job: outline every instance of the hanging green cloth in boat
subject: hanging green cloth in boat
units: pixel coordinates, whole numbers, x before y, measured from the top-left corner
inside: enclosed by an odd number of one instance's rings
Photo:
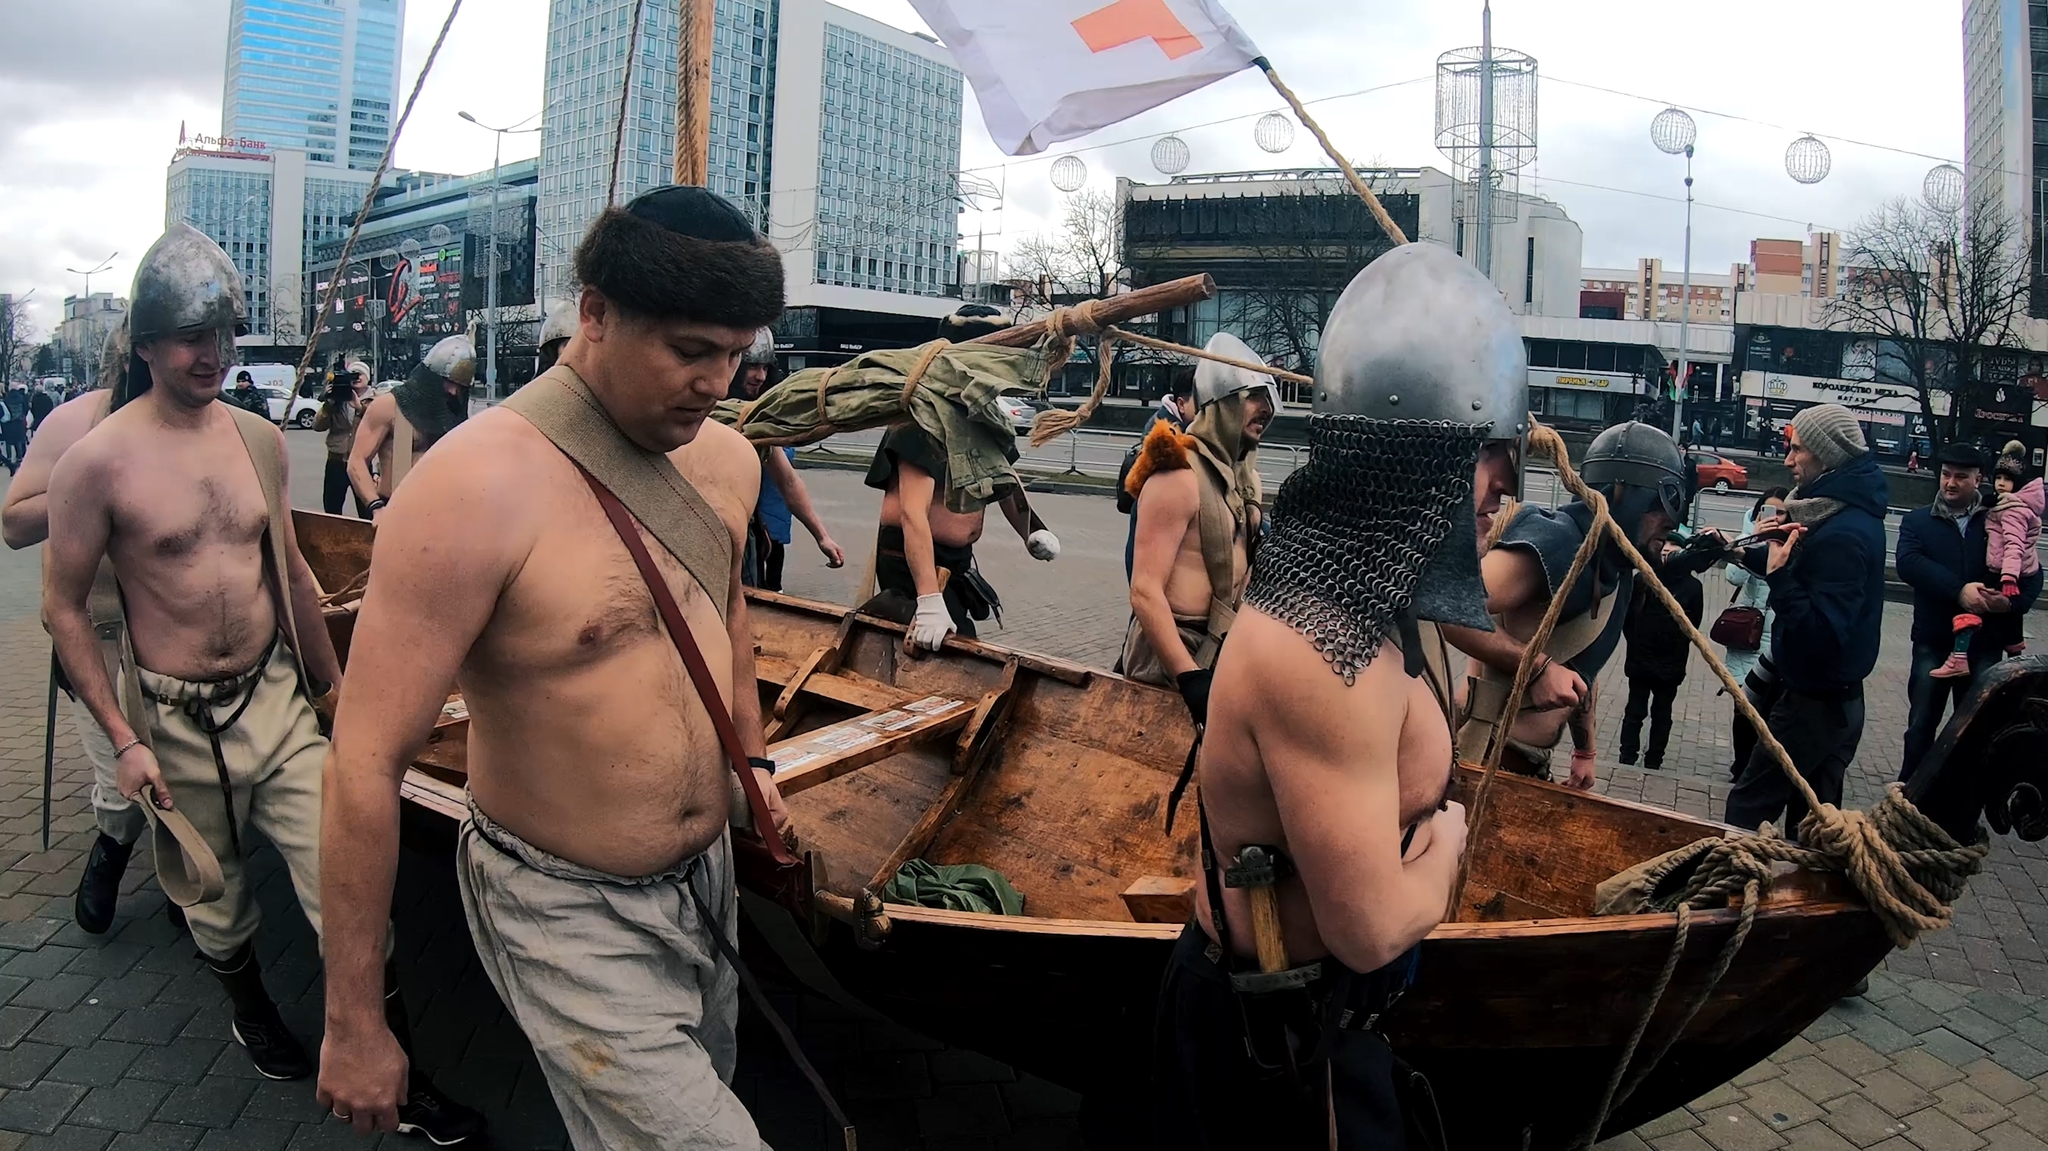
[[[712,416],[742,432],[757,447],[803,445],[837,434],[885,426],[909,419],[946,449],[946,506],[961,514],[978,510],[1020,483],[1013,466],[1017,456],[1015,428],[996,403],[998,396],[1034,396],[1043,392],[1048,354],[1044,347],[1018,348],[936,341],[919,347],[869,352],[837,367],[798,371],[750,403],[729,399],[718,404]]]
[[[950,910],[1009,915],[1022,915],[1025,898],[997,871],[978,864],[936,865],[922,859],[914,859],[903,864],[883,889],[882,897],[886,901]]]

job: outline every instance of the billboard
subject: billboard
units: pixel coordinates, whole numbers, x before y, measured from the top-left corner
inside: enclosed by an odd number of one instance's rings
[[[452,243],[439,247],[422,249],[414,261],[400,256],[393,264],[382,260],[352,260],[340,280],[340,287],[316,327],[319,350],[364,349],[371,347],[371,301],[383,301],[382,339],[387,343],[415,338],[430,341],[466,331],[463,303],[463,246]],[[336,270],[315,272],[314,303],[325,299]]]

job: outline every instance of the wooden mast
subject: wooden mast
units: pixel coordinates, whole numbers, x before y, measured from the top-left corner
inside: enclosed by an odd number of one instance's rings
[[[710,122],[710,62],[715,29],[715,0],[681,0],[680,13],[677,108],[673,182],[679,185],[708,186],[708,142]]]

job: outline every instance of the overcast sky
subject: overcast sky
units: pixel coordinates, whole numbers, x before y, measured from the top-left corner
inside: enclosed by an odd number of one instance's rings
[[[1694,108],[1699,127],[1694,268],[1725,273],[1757,236],[1802,237],[1807,227],[1845,229],[1886,198],[1916,193],[1934,157],[1961,160],[1963,132],[1961,14],[1956,0],[1721,0],[1717,3],[1645,4],[1638,0],[1503,0],[1495,6],[1495,42],[1539,60],[1539,153],[1521,185],[1559,201],[1584,230],[1586,266],[1632,266],[1638,256],[1660,256],[1676,271],[1683,244],[1683,160],[1659,153],[1648,140],[1649,121],[1665,102]],[[80,270],[120,252],[94,288],[124,291],[136,260],[163,228],[164,170],[183,122],[192,132],[218,132],[228,0],[0,0],[0,292],[36,292],[29,305],[40,328],[54,324],[61,296],[81,291]],[[1439,52],[1479,42],[1479,4],[1442,0],[1224,0],[1241,24],[1305,100],[1381,88],[1311,106],[1339,145],[1360,163],[1447,167],[1433,145],[1433,67]],[[962,216],[963,232],[1001,233],[1000,247],[1041,226],[1060,198],[1047,179],[1051,160],[1072,151],[1087,161],[1092,185],[1107,189],[1118,175],[1151,180],[1150,142],[1174,130],[1192,147],[1192,172],[1319,164],[1322,155],[1304,130],[1290,151],[1272,158],[1252,144],[1252,121],[1281,104],[1260,76],[1249,72],[1136,119],[1021,161],[1001,156],[969,102],[962,165],[1007,188],[1005,212]],[[457,119],[462,109],[493,125],[516,122],[539,111],[548,0],[468,0],[398,147],[397,166],[466,173],[491,164],[491,135]],[[447,11],[446,0],[408,0],[401,99],[410,86]],[[1784,149],[1803,131],[1829,137],[1834,171],[1818,186],[1800,186],[1784,175]],[[841,0],[844,5],[905,29],[924,29],[906,0]],[[507,136],[506,159],[535,155],[539,136]]]

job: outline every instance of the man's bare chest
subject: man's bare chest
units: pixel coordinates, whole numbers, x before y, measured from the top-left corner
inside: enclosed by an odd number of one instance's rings
[[[269,526],[268,508],[252,466],[236,441],[233,455],[182,453],[137,454],[119,471],[109,503],[116,550],[131,558],[171,563],[190,559],[213,548],[257,548]]]

